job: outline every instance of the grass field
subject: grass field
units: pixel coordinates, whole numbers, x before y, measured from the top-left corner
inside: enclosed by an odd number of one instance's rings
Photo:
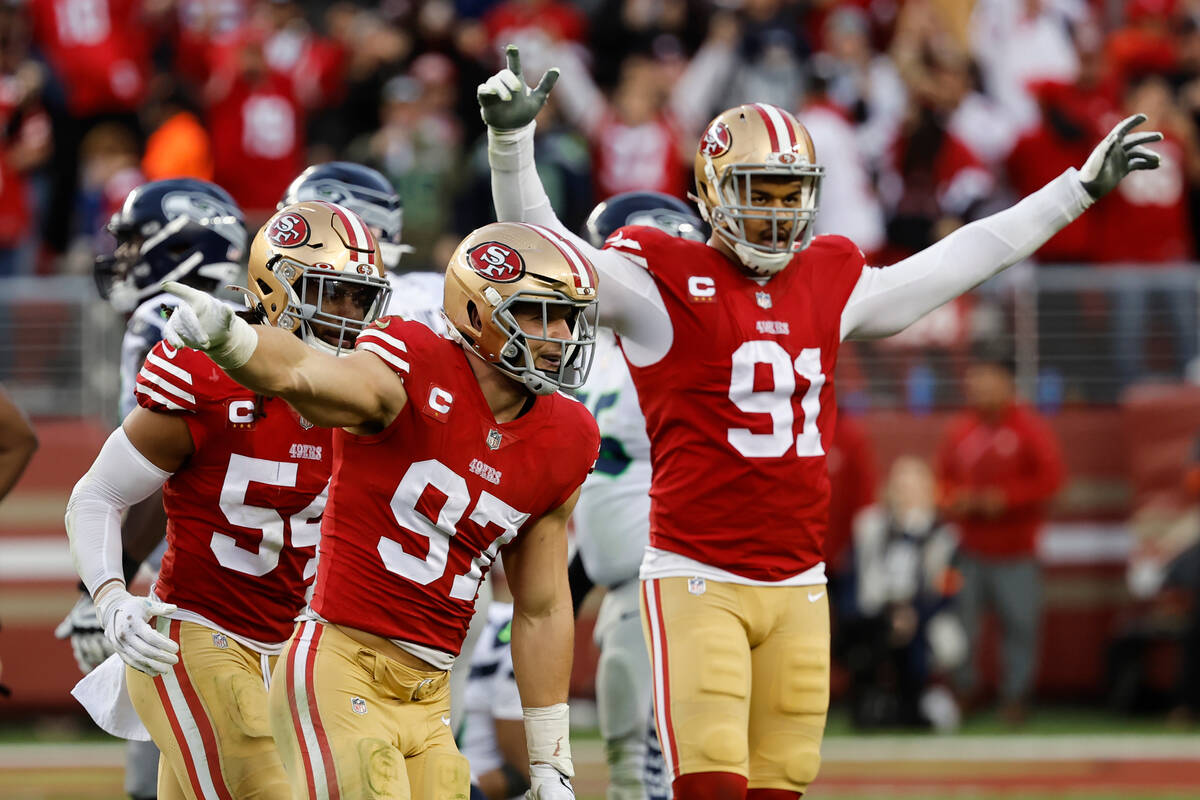
[[[805,800],[1158,800],[1180,800],[1200,797],[1200,735],[1168,731],[1160,720],[1125,720],[1086,710],[1057,710],[1035,714],[1019,734],[1005,730],[989,715],[974,719],[956,736],[890,733],[854,734],[841,716],[831,716],[821,773]],[[0,798],[7,800],[115,800],[121,799],[123,746],[98,733],[59,725],[48,727],[0,727]],[[587,732],[575,734],[576,784],[581,800],[603,800],[606,778],[601,743]]]

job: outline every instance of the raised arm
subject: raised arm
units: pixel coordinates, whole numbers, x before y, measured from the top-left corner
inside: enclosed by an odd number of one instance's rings
[[[526,737],[531,768],[534,800],[573,796],[569,781],[574,774],[570,748],[567,700],[573,654],[574,618],[567,573],[567,522],[579,496],[577,489],[564,504],[539,519],[506,548],[503,555],[505,572],[514,600],[511,646],[514,672],[524,709]]]
[[[537,173],[534,158],[534,120],[557,77],[557,69],[549,70],[535,89],[529,89],[521,76],[519,54],[511,44],[506,51],[509,66],[480,86],[478,96],[484,120],[488,123],[489,161],[492,171],[492,192],[498,220],[524,222],[542,226],[566,238],[593,263],[601,277],[599,311],[601,324],[610,327],[622,336],[627,355],[633,363],[642,366],[657,362],[669,350],[673,337],[670,318],[654,280],[646,270],[614,251],[597,249],[563,225],[555,214]]]
[[[1072,168],[1012,207],[965,226],[930,247],[888,268],[864,270],[843,312],[841,330],[842,339],[868,339],[893,335],[934,309],[965,292],[1026,257],[1081,214],[1132,170],[1157,168],[1160,157],[1143,146],[1163,138],[1156,132],[1127,135],[1147,117],[1139,114],[1125,119],[1099,144],[1079,171]]]
[[[201,349],[237,382],[259,394],[282,397],[309,421],[324,427],[343,427],[363,434],[379,430],[391,423],[403,408],[407,398],[403,382],[378,356],[359,351],[339,358],[311,348],[289,331],[264,325],[252,325],[237,317],[230,307],[197,290],[175,283],[166,283],[163,288],[185,300],[172,315],[163,336],[173,346]]]

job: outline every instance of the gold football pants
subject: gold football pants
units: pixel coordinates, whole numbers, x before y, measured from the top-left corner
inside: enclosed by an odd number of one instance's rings
[[[272,738],[268,720],[267,687],[274,659],[249,649],[214,629],[195,623],[159,617],[156,629],[179,645],[179,662],[164,676],[151,677],[131,667],[126,667],[126,682],[133,705],[161,752],[158,785],[158,800],[287,800],[290,796],[287,778]]]
[[[296,798],[354,800],[468,800],[470,778],[467,760],[457,750],[450,727],[448,671],[412,669],[350,638],[333,626],[307,620],[301,623],[278,660],[269,699],[271,727]]]
[[[825,586],[762,587],[731,584],[697,578],[671,577],[642,582],[642,618],[652,665],[656,725],[671,778],[698,772],[727,772],[747,777],[749,787],[804,791],[817,774],[829,696],[830,642],[829,606]]]

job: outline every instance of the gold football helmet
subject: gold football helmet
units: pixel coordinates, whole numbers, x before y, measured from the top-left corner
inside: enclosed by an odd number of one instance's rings
[[[460,243],[447,266],[443,308],[452,326],[470,350],[537,394],[549,394],[558,389],[576,389],[583,385],[590,370],[594,351],[598,276],[591,262],[567,239],[546,228],[530,224],[508,222],[490,224],[473,232]],[[553,342],[561,346],[556,371],[537,368],[530,346],[531,341]],[[522,306],[540,308],[541,333],[522,330],[513,312]],[[565,318],[571,337],[552,336],[551,319]]]
[[[781,270],[811,241],[824,169],[816,164],[814,145],[808,132],[791,113],[772,105],[756,103],[743,105],[725,111],[710,122],[700,142],[694,164],[698,206],[702,216],[732,249],[747,268],[760,275],[773,275]],[[764,177],[787,179],[792,176],[800,179],[800,203],[793,206],[755,204],[752,197],[752,181]],[[770,224],[769,234],[764,241],[752,241],[745,226],[748,221]]]
[[[296,332],[308,345],[338,355],[352,350],[358,334],[385,310],[390,292],[376,238],[357,214],[337,204],[321,201],[307,201],[284,206],[259,231],[251,244],[248,267],[250,292],[257,300],[268,324]]]

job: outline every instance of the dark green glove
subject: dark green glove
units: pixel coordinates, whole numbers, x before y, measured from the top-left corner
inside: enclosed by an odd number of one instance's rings
[[[510,43],[505,49],[507,68],[494,75],[477,88],[477,98],[481,108],[481,115],[486,124],[495,130],[506,131],[522,128],[532,122],[540,111],[559,75],[558,68],[551,68],[543,75],[536,88],[530,89],[524,81],[521,71],[518,47]]]
[[[1116,126],[1097,146],[1079,171],[1081,183],[1091,196],[1098,199],[1113,189],[1131,170],[1154,169],[1160,165],[1160,155],[1148,149],[1144,145],[1162,140],[1162,134],[1158,132],[1145,132],[1134,135],[1129,135],[1133,128],[1146,121],[1147,117],[1140,113],[1128,117]]]

